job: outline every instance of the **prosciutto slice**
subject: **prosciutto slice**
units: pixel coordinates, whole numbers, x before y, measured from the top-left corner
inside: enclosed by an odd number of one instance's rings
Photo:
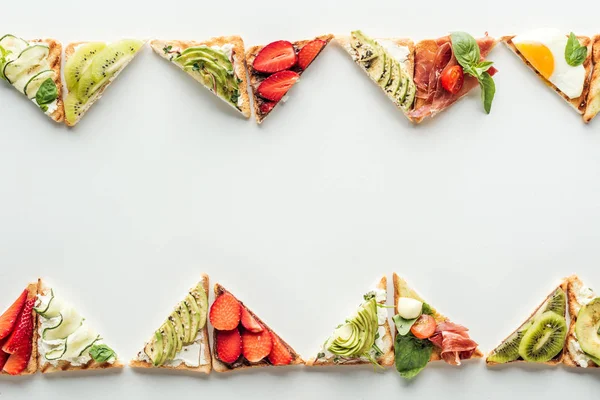
[[[441,350],[441,356],[444,361],[452,365],[460,365],[462,360],[471,358],[476,349],[478,344],[469,337],[468,333],[468,329],[463,326],[447,321],[437,325],[435,334],[429,340],[437,347]]]
[[[415,109],[408,115],[419,122],[426,117],[434,115],[448,107],[479,85],[476,78],[465,74],[463,86],[457,94],[453,94],[442,88],[440,78],[444,71],[458,64],[453,52],[449,36],[436,41],[430,40],[419,43],[416,48],[415,59],[415,73],[414,80],[417,87]],[[480,47],[481,60],[485,59],[497,42],[487,36],[476,41]]]

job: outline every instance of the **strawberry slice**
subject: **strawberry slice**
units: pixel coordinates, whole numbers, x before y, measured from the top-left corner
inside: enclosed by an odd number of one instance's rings
[[[325,46],[327,44],[324,40],[316,39],[311,41],[301,48],[298,54],[298,67],[303,70],[307,68],[317,56]]]
[[[281,40],[273,42],[263,47],[259,52],[253,62],[253,67],[256,71],[264,73],[273,73],[289,69],[297,63],[297,56],[293,45],[288,41]]]
[[[258,362],[260,361],[269,355],[272,349],[272,343],[270,331],[264,330],[259,333],[255,333],[245,330],[242,334],[242,352],[245,358],[250,362]]]
[[[263,327],[252,315],[245,307],[242,307],[241,318],[241,322],[244,328],[251,332],[258,333],[263,331]]]
[[[258,87],[257,91],[260,96],[268,100],[276,102],[280,101],[287,92],[296,82],[299,78],[299,74],[292,71],[282,71],[274,74],[265,79]]]
[[[274,102],[266,101],[259,105],[259,110],[261,114],[267,114],[274,108],[277,103],[278,102]]]
[[[14,354],[21,348],[31,345],[33,334],[33,319],[32,312],[36,299],[35,297],[27,300],[19,318],[19,320],[7,342],[2,347],[2,351],[9,354]]]
[[[29,345],[21,348],[15,353],[10,356],[7,361],[2,370],[10,375],[19,375],[26,369],[32,354],[32,345],[30,341]]]
[[[10,355],[1,350],[1,348],[4,344],[6,341],[6,339],[1,339],[0,342],[0,371],[2,370],[4,366]]]
[[[19,297],[0,317],[0,339],[4,339],[12,332],[14,327],[23,308],[29,292],[25,289]]]
[[[227,331],[216,331],[214,332],[216,343],[217,355],[220,360],[226,363],[234,363],[240,356],[242,352],[242,339],[238,329]]]
[[[279,337],[273,334],[271,335],[273,346],[268,358],[272,365],[289,365],[292,361],[293,358],[292,355],[288,349],[281,341]]]
[[[219,330],[228,331],[235,329],[239,325],[242,307],[236,298],[231,294],[226,292],[218,297],[214,302],[211,307],[209,315],[210,321],[215,329]]]

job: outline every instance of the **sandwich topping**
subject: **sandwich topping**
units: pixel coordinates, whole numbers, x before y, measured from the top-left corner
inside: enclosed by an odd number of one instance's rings
[[[10,375],[20,375],[26,370],[32,354],[33,349],[34,317],[32,312],[35,300],[35,297],[30,297],[28,289],[25,289],[18,298],[0,317],[0,371],[4,372]]]
[[[567,348],[571,357],[577,365],[584,368],[588,367],[591,360],[597,365],[600,365],[600,300],[591,289],[580,284],[575,287],[576,308],[577,314],[573,338],[569,338]]]

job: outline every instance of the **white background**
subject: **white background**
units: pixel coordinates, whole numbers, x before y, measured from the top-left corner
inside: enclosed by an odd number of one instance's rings
[[[356,306],[369,286],[383,274],[402,273],[430,302],[455,321],[470,326],[472,336],[486,353],[525,318],[561,277],[577,272],[589,285],[600,287],[600,119],[587,125],[501,44],[490,54],[500,71],[495,78],[498,89],[491,116],[484,115],[478,92],[427,123],[413,127],[339,47],[330,45],[291,91],[289,102],[275,110],[260,127],[242,118],[191,79],[146,48],[74,129],[56,126],[4,82],[0,88],[0,308],[8,306],[28,282],[42,275],[82,311],[126,360],[133,356],[203,270],[230,289],[305,357],[311,356],[336,324]],[[599,2],[531,2],[508,0],[495,4],[465,0],[454,3],[438,0],[415,4],[395,0],[327,2],[320,0],[293,2],[121,1],[3,2],[1,30],[27,38],[54,37],[63,42],[128,38],[198,39],[240,33],[248,46],[283,39],[295,40],[360,28],[372,36],[431,38],[457,29],[499,36],[545,25],[585,34],[600,33]],[[0,399],[67,399],[262,398],[408,398],[491,399],[546,397],[555,399],[597,397],[600,371],[575,372],[562,368],[511,367],[488,371],[482,362],[471,362],[461,368],[431,364],[414,382],[404,382],[393,369],[377,374],[369,367],[311,371],[306,368],[273,369],[204,377],[163,373],[139,373],[127,368],[121,373],[0,378]]]

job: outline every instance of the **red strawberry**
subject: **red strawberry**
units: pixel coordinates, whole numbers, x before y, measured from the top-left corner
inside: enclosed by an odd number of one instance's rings
[[[270,43],[260,50],[253,62],[253,67],[256,71],[264,73],[274,73],[288,69],[295,65],[297,61],[297,56],[294,47],[290,42],[282,40]]]
[[[242,307],[241,320],[243,327],[247,330],[251,332],[258,333],[263,331],[263,327],[252,315],[245,307]]]
[[[2,347],[2,351],[3,351],[9,354],[15,354],[20,349],[31,345],[33,334],[33,319],[32,312],[36,298],[31,298],[27,300],[19,318],[19,320],[7,342]]]
[[[296,82],[299,78],[299,74],[292,71],[282,71],[272,75],[267,78],[258,86],[257,91],[260,96],[268,100],[279,102],[287,92]]]
[[[24,290],[17,300],[0,316],[0,339],[4,339],[11,333],[22,310],[25,304],[26,298],[27,300],[28,291]]]
[[[244,357],[250,362],[259,362],[271,353],[272,347],[271,335],[269,331],[265,330],[259,333],[255,333],[245,330],[242,334],[242,349]]]
[[[6,362],[10,355],[1,350],[0,351],[0,371],[2,370]],[[0,350],[4,343],[5,343],[6,339],[2,339],[1,341],[0,339]]]
[[[280,338],[274,334],[272,334],[272,340],[273,346],[268,358],[272,365],[289,365],[292,361],[292,356],[290,352],[284,344],[282,343]]]
[[[235,329],[239,325],[241,312],[241,305],[235,297],[229,293],[226,292],[215,299],[211,307],[209,315],[210,321],[215,329],[219,330],[228,331]]]
[[[10,356],[4,366],[3,370],[10,375],[19,375],[26,369],[32,354],[32,346],[31,342],[26,346],[21,348],[15,353]]]
[[[272,102],[266,101],[262,103],[261,102],[259,109],[261,114],[267,114],[274,108],[277,103],[278,102]]]
[[[227,331],[215,331],[216,341],[217,355],[220,360],[226,363],[234,363],[238,359],[242,352],[242,339],[238,329]]]
[[[303,70],[307,68],[317,56],[327,43],[324,41],[319,39],[315,39],[302,47],[298,54],[298,67]]]

